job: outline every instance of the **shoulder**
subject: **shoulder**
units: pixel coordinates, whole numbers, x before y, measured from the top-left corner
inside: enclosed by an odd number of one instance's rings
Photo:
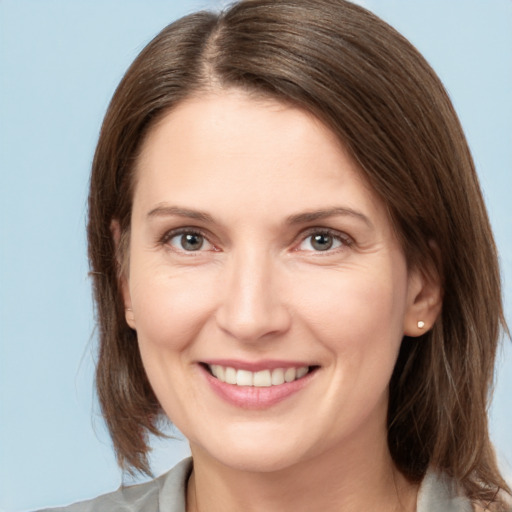
[[[182,461],[168,472],[155,479],[142,484],[125,487],[121,487],[115,491],[90,500],[79,502],[66,507],[45,509],[43,512],[153,512],[164,510],[171,512],[185,512],[186,484],[192,468],[192,460],[189,458]]]
[[[459,492],[458,487],[454,481],[444,474],[429,470],[425,476],[421,484],[418,495],[417,508],[417,512],[474,512],[473,506],[468,498]]]
[[[502,494],[501,499],[502,505],[492,508],[486,508],[473,503],[470,499],[461,492],[459,487],[456,482],[445,474],[429,470],[422,481],[418,495],[417,508],[417,512],[484,512],[501,511],[512,512],[512,503],[507,494]]]
[[[512,496],[502,489],[498,494],[499,502],[491,504],[485,507],[479,505],[475,505],[474,512],[512,512]]]

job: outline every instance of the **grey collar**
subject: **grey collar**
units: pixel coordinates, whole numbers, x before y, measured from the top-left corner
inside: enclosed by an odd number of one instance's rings
[[[458,492],[456,483],[444,474],[440,474],[430,470],[424,477],[419,490],[417,504],[417,512],[473,512],[473,508],[469,500]],[[187,458],[182,461],[169,472],[162,481],[159,494],[159,506],[161,511],[176,512],[185,512],[186,484],[192,470],[192,458]]]

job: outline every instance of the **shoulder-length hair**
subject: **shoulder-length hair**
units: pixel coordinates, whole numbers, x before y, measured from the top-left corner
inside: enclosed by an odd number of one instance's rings
[[[455,111],[438,77],[417,50],[395,30],[363,8],[342,0],[245,0],[218,14],[201,12],[184,17],[163,29],[143,50],[125,74],[112,99],[103,124],[92,168],[89,202],[88,238],[100,340],[96,380],[100,403],[121,467],[148,472],[148,433],[158,434],[162,410],[148,382],[140,357],[135,332],[127,326],[119,284],[122,257],[126,255],[129,239],[135,167],[139,149],[147,131],[179,102],[212,89],[235,88],[277,99],[312,113],[330,128],[358,164],[361,173],[388,209],[409,265],[439,275],[443,286],[443,309],[433,328],[418,339],[404,338],[391,382],[388,421],[388,444],[396,465],[408,478],[419,481],[430,466],[455,478],[471,498],[482,503],[492,502],[499,488],[508,489],[498,470],[488,433],[487,410],[499,334],[504,326],[496,250],[470,152]],[[121,227],[121,240],[117,253],[110,229],[113,218]]]

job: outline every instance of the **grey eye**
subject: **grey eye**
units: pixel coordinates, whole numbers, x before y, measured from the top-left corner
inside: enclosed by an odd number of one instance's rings
[[[163,239],[164,244],[172,248],[177,253],[187,253],[196,252],[215,251],[215,246],[210,242],[206,236],[192,229],[181,229],[172,231],[165,235]]]
[[[316,252],[325,252],[339,249],[348,244],[349,243],[342,238],[342,235],[338,235],[334,233],[326,232],[319,230],[305,237],[297,248],[302,251],[315,253]]]
[[[204,243],[204,238],[202,235],[193,233],[181,234],[179,241],[181,248],[187,251],[196,251],[202,248]]]
[[[325,251],[331,249],[333,245],[334,241],[332,236],[327,234],[323,234],[319,233],[320,234],[312,235],[310,238],[311,247],[318,251]]]
[[[177,234],[169,238],[169,245],[180,251],[187,251],[185,252],[198,251],[204,248],[206,240],[205,240],[204,236],[197,233],[180,233],[182,234]]]

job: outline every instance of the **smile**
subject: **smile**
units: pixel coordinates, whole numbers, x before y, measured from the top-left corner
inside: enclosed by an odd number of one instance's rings
[[[204,361],[198,365],[212,391],[224,401],[235,407],[244,409],[261,410],[274,406],[300,392],[311,384],[321,366],[316,365],[307,365],[302,362],[272,360],[255,362],[225,359]]]
[[[295,381],[304,377],[309,373],[311,367],[305,366],[284,368],[266,369],[254,372],[242,369],[236,369],[232,367],[213,364],[207,366],[211,374],[221,382],[238,386],[251,387],[268,387],[277,386]]]

